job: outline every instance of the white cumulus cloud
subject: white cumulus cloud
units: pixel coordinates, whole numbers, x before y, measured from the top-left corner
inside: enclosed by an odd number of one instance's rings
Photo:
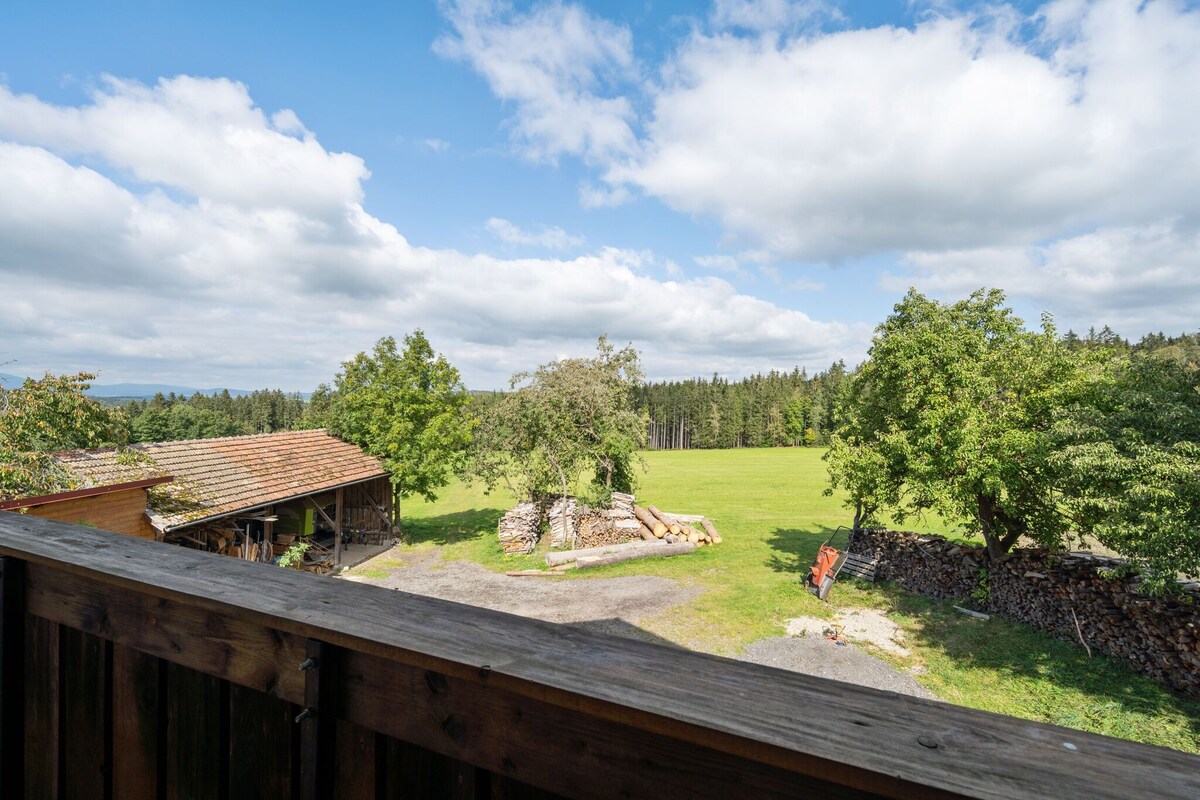
[[[505,243],[517,245],[530,245],[555,250],[566,250],[582,246],[585,242],[584,237],[569,234],[559,226],[545,227],[536,232],[524,230],[507,219],[492,217],[486,221],[485,228],[493,235]]]
[[[381,337],[423,327],[473,386],[501,387],[510,372],[531,367],[556,352],[587,352],[601,333],[639,346],[652,373],[659,376],[823,364],[865,345],[866,327],[826,322],[745,294],[715,278],[662,281],[647,276],[650,269],[672,269],[649,253],[603,247],[573,258],[510,258],[415,246],[392,225],[364,211],[361,201],[367,170],[356,156],[327,152],[294,113],[267,114],[254,104],[244,86],[223,79],[173,78],[149,87],[111,78],[79,106],[58,106],[0,87],[0,341],[21,370],[102,370],[108,380],[157,380],[206,385],[310,387],[332,376],[339,362]],[[582,244],[556,227],[530,233],[498,217],[489,227],[498,233],[551,247]],[[119,141],[142,123],[140,149]]]

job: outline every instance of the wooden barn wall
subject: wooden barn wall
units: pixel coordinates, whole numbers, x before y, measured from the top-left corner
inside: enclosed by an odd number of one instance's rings
[[[390,481],[386,478],[380,478],[375,480],[349,486],[345,490],[345,506],[346,522],[349,527],[365,531],[387,532],[391,528],[374,508],[372,502],[383,509],[390,520],[392,512],[392,495]]]
[[[156,539],[156,533],[146,517],[147,497],[145,488],[135,488],[30,507],[27,512],[31,516],[75,524],[82,524],[100,529],[148,539]]]

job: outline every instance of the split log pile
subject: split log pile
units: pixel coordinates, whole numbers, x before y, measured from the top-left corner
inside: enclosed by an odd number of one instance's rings
[[[576,499],[570,496],[557,498],[549,510],[549,524],[552,548],[574,548],[576,543],[576,525],[577,503]]]
[[[542,515],[539,506],[533,503],[521,503],[504,514],[499,523],[499,540],[505,554],[526,554],[533,551],[538,541]]]
[[[631,515],[634,513],[635,495],[625,493],[613,492],[611,495],[611,508],[616,511],[621,511]]]
[[[640,524],[631,512],[619,509],[584,509],[580,510],[579,526],[575,545],[580,548],[586,548],[616,544],[640,538]]]
[[[873,530],[856,533],[850,548],[856,552],[870,551],[879,556],[878,578],[897,581],[907,589],[932,596],[956,599],[1031,625],[1061,639],[1082,644],[1091,651],[1129,661],[1133,667],[1188,695],[1200,696],[1200,583],[1182,582],[1177,594],[1157,598],[1140,593],[1138,575],[1126,573],[1124,560],[1083,553],[1055,554],[1041,549],[1018,550],[989,565],[982,549],[910,533]]]

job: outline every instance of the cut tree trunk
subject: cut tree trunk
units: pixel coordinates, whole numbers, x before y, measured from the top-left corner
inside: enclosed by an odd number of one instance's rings
[[[650,530],[656,538],[661,538],[667,533],[667,526],[650,511],[646,508],[639,506],[634,506],[634,513],[638,520]]]
[[[696,549],[696,545],[691,543],[660,545],[655,547],[624,551],[605,555],[583,556],[577,559],[578,568],[582,569],[620,563],[631,560],[654,557],[664,557],[691,553]]]

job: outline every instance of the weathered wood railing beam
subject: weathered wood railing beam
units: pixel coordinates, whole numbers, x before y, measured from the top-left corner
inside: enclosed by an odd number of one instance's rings
[[[1200,759],[1181,753],[647,643],[601,635],[461,604],[339,581],[28,517],[0,513],[0,555],[23,561],[28,614],[113,641],[115,665],[122,647],[149,654],[304,707],[309,639],[340,651],[334,700],[340,720],[465,761],[486,771],[572,797],[645,796],[772,796],[1029,798],[1050,796],[1195,798],[1200,795]]]

